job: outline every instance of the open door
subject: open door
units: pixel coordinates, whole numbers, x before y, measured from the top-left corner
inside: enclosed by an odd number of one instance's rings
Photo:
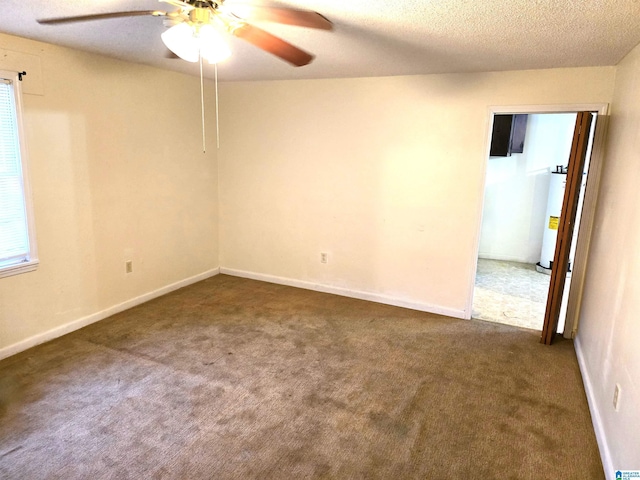
[[[568,165],[568,169],[562,207],[560,216],[549,290],[542,333],[541,342],[548,345],[552,343],[557,331],[562,299],[568,267],[569,258],[580,191],[592,118],[591,112],[579,112],[577,115],[570,155]]]

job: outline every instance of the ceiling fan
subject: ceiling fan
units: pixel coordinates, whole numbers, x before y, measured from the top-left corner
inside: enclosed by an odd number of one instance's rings
[[[313,55],[249,23],[248,21],[261,21],[326,30],[333,30],[333,24],[318,12],[282,7],[255,6],[247,4],[224,5],[224,0],[158,0],[162,2],[179,8],[174,11],[140,10],[93,14],[69,17],[37,20],[39,24],[52,25],[123,17],[148,16],[162,17],[164,25],[169,28],[162,35],[162,40],[172,53],[187,61],[196,62],[203,58],[213,64],[231,55],[228,48],[218,33],[220,29],[246,41],[263,50],[297,67],[309,64],[314,59]]]

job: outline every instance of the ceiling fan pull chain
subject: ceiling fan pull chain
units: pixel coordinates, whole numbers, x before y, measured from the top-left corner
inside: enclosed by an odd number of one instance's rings
[[[200,79],[201,101],[202,126],[203,151],[203,153],[206,153],[205,126],[205,113],[204,96],[203,73],[203,61],[202,56],[203,55],[199,54]]]
[[[215,88],[216,120],[216,131],[217,149],[221,148],[220,147],[219,123],[219,113],[218,90],[218,80],[217,63],[214,64],[215,78]]]

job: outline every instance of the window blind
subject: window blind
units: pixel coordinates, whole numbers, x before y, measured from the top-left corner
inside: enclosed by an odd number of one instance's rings
[[[29,259],[29,238],[22,171],[20,157],[20,147],[16,116],[14,93],[12,82],[6,79],[0,79],[0,266],[8,264],[18,263]]]

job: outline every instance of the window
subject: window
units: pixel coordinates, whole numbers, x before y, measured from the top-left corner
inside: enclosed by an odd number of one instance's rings
[[[0,277],[7,276],[34,270],[38,264],[29,186],[26,168],[27,158],[22,126],[20,81],[16,72],[0,71]]]

